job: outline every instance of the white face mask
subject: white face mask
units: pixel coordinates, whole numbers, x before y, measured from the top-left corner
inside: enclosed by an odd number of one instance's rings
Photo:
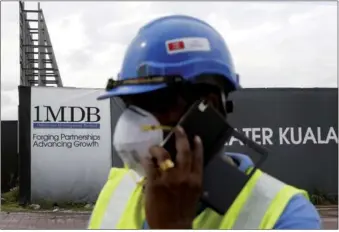
[[[163,129],[156,129],[150,130],[150,126],[151,127],[159,128],[160,124],[158,120],[150,113],[138,107],[134,106],[130,106],[130,108],[126,108],[118,120],[115,130],[113,140],[113,144],[118,154],[123,161],[125,165],[129,168],[133,170],[141,177],[145,176],[145,172],[140,162],[141,158],[149,155],[149,149],[151,146],[158,145],[163,141]]]

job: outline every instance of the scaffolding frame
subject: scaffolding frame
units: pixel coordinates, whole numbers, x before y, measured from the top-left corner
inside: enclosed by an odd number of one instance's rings
[[[25,4],[23,1],[19,1],[19,5],[20,47],[20,85],[27,86],[46,86],[63,87],[62,81],[49,34],[42,9],[41,10],[39,1],[37,5],[37,10],[29,10],[25,9]]]

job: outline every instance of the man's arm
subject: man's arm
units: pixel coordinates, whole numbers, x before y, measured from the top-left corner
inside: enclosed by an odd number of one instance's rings
[[[305,229],[303,230],[312,229],[321,229],[321,219],[318,212],[313,204],[300,193],[292,198],[286,207],[280,218],[277,222],[273,229]]]

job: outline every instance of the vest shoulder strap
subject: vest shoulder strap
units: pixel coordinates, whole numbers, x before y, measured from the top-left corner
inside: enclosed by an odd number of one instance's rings
[[[256,174],[258,178],[254,178],[255,184],[251,191],[248,191],[247,198],[244,202],[238,215],[231,229],[272,229],[290,200],[294,195],[300,193],[304,194],[305,192],[297,189],[284,183],[277,179],[269,175],[258,170]]]
[[[249,194],[247,199],[244,204],[233,226],[233,229],[258,229],[265,214],[270,205],[275,197],[281,190],[284,186],[284,184],[278,180],[262,172],[260,176],[257,180],[252,190]]]
[[[92,214],[89,225],[89,229],[111,229],[116,228],[117,225],[124,212],[126,206],[132,193],[136,187],[136,183],[132,177],[127,169],[116,168],[112,168],[110,172],[108,180],[100,193]]]

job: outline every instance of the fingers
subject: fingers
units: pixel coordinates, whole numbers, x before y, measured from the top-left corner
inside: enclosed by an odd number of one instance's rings
[[[177,165],[180,169],[189,171],[190,169],[191,171],[192,155],[192,154],[189,142],[185,132],[184,131],[182,127],[177,127],[176,129],[175,127],[176,147],[177,152],[176,159]]]
[[[150,152],[151,156],[155,159],[157,164],[160,169],[165,170],[166,168],[170,168],[174,165],[171,159],[171,157],[169,153],[163,148],[158,146],[154,146],[150,148]]]
[[[195,136],[194,141],[194,148],[192,151],[186,134],[182,128],[179,127],[175,129],[176,143],[176,148],[177,152],[176,157],[176,165],[175,169],[180,170],[186,172],[192,172],[199,175],[202,175],[203,167],[203,145],[201,140],[199,136]],[[164,169],[168,168],[172,168],[174,164],[173,163],[170,154],[162,147],[158,146],[154,146],[149,149],[151,156],[143,160],[143,165],[147,174],[149,178],[154,177],[154,178],[162,173],[162,175],[166,175],[167,171]],[[164,170],[159,170],[159,167]]]
[[[141,159],[141,163],[145,171],[146,175],[147,178],[150,179],[154,180],[159,174],[159,171],[157,167],[152,159],[153,158],[148,156]]]
[[[199,136],[195,136],[194,141],[193,159],[192,164],[192,172],[196,173],[197,174],[202,175],[203,169],[203,145],[201,140]]]

